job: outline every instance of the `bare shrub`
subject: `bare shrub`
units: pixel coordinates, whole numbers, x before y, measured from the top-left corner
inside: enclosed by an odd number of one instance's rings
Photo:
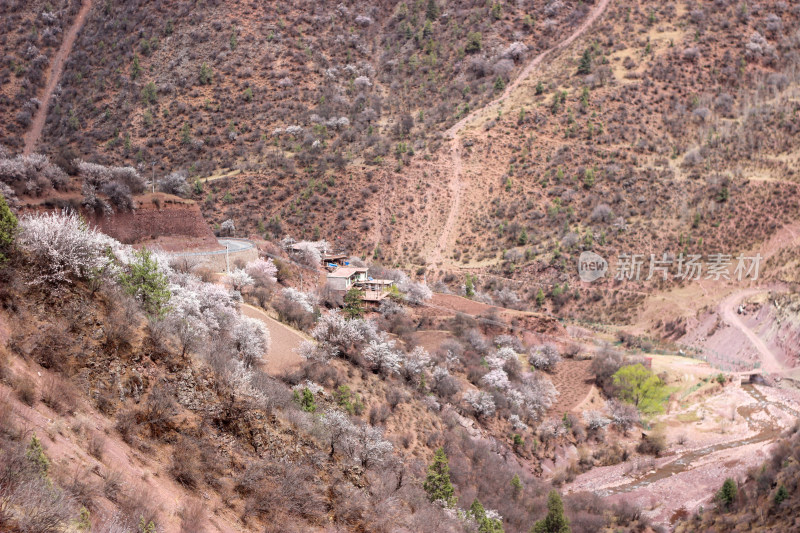
[[[87,443],[87,450],[90,455],[100,461],[102,461],[105,450],[105,444],[106,440],[102,433],[95,431],[93,431],[90,436]]]
[[[126,185],[116,182],[111,182],[106,184],[101,188],[101,192],[107,196],[112,205],[113,205],[122,211],[129,211],[133,209],[134,204],[130,189]]]
[[[187,196],[189,192],[189,186],[187,182],[187,173],[184,171],[176,171],[171,173],[158,182],[158,187],[161,192],[182,197]]]
[[[651,433],[643,437],[637,447],[637,452],[644,454],[653,455],[657,457],[661,455],[667,447],[666,442],[666,438],[664,434],[659,432]]]
[[[22,377],[17,382],[15,386],[18,398],[27,405],[31,407],[39,400],[39,395],[35,384],[33,380],[27,377]]]
[[[118,506],[127,522],[131,524],[130,528],[134,530],[142,520],[146,524],[152,522],[157,525],[160,519],[161,507],[159,503],[150,495],[150,488],[143,484],[137,484],[122,492],[118,500]]]
[[[206,525],[208,522],[205,509],[205,504],[199,500],[195,499],[186,500],[178,513],[181,519],[181,533],[203,533],[207,532]]]
[[[122,476],[120,472],[115,470],[108,470],[103,477],[103,495],[109,500],[113,502],[118,502],[122,493]]]
[[[147,426],[153,438],[159,438],[173,428],[173,418],[177,413],[177,407],[174,401],[174,394],[166,387],[161,385],[153,388],[145,404],[144,410],[140,413],[138,422]]]
[[[290,516],[298,516],[307,520],[318,519],[325,515],[325,502],[321,495],[314,490],[316,486],[314,471],[307,467],[290,464],[263,463],[256,468],[251,470],[251,476],[248,484],[250,497],[246,501],[244,515],[248,516],[253,514],[264,517],[271,516],[275,509],[281,509]]]
[[[170,474],[181,484],[190,489],[195,489],[199,484],[201,476],[201,469],[199,465],[198,457],[199,453],[196,444],[187,438],[183,438],[174,448],[169,469]]]
[[[383,425],[390,415],[390,410],[388,405],[383,403],[379,405],[370,408],[369,415],[369,421],[371,425]]]
[[[624,360],[622,354],[606,346],[599,351],[593,359],[589,370],[595,375],[597,385],[609,396],[613,390],[613,383],[612,376],[622,367]]]
[[[72,385],[57,375],[50,375],[45,378],[42,390],[42,402],[60,415],[73,414],[77,407],[77,396]]]

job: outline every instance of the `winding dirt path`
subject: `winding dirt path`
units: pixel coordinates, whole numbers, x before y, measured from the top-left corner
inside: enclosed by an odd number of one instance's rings
[[[270,375],[277,375],[285,371],[300,365],[302,361],[301,356],[295,351],[306,338],[297,331],[274,319],[261,309],[248,304],[242,304],[241,313],[246,316],[257,319],[264,323],[270,334],[270,351],[266,358],[265,369]]]
[[[750,342],[760,355],[761,363],[761,369],[770,374],[783,372],[787,369],[769,348],[763,340],[742,321],[736,310],[741,301],[745,298],[753,296],[765,292],[763,289],[749,289],[735,292],[723,299],[718,306],[718,312],[722,319],[745,335]]]
[[[565,49],[586,32],[589,28],[605,10],[611,0],[600,0],[588,15],[571,35],[553,47],[542,52],[531,60],[522,71],[505,89],[502,94],[484,106],[468,114],[445,131],[445,136],[450,138],[450,151],[452,159],[452,172],[449,186],[452,197],[449,211],[435,248],[430,253],[427,259],[428,265],[434,265],[442,262],[450,247],[451,236],[458,221],[465,184],[462,178],[463,172],[460,143],[458,137],[459,132],[480,116],[485,116],[503,103],[531,74],[544,60],[550,54]]]
[[[82,27],[92,6],[92,0],[83,0],[81,7],[71,27],[67,30],[62,43],[49,65],[47,75],[47,81],[44,92],[41,96],[41,104],[37,110],[30,129],[24,136],[24,142],[23,155],[30,155],[34,150],[42,134],[45,124],[50,101],[54,91],[60,80],[67,57],[68,58],[78,34]]]

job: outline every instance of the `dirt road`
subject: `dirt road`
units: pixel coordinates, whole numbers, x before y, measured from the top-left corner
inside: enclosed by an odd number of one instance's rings
[[[55,89],[60,81],[64,65],[71,51],[78,34],[84,23],[92,6],[92,0],[83,0],[81,7],[72,25],[67,31],[61,46],[51,61],[47,73],[47,81],[44,92],[40,97],[41,104],[37,110],[30,129],[24,136],[24,147],[23,152],[26,156],[33,152],[41,136],[44,127],[51,98]]]
[[[452,198],[446,220],[435,247],[430,253],[427,259],[428,265],[434,265],[442,262],[445,257],[449,255],[451,236],[459,218],[463,193],[465,186],[462,177],[463,173],[460,144],[458,134],[462,129],[479,117],[486,115],[502,104],[518,87],[543,61],[550,54],[565,49],[586,32],[589,28],[605,10],[611,0],[601,0],[571,35],[553,47],[544,51],[532,59],[521,72],[505,89],[501,95],[486,105],[468,114],[446,131],[445,135],[451,139],[450,151],[452,159],[452,171],[449,187]]]
[[[303,360],[295,350],[306,338],[295,330],[272,318],[262,310],[248,304],[242,304],[241,311],[243,315],[260,320],[265,324],[270,334],[270,350],[266,360],[265,369],[269,374],[276,375],[301,364]]]
[[[735,292],[723,299],[718,306],[718,312],[721,318],[733,327],[739,330],[743,333],[758,352],[761,362],[761,368],[766,372],[771,374],[783,372],[787,369],[772,352],[763,340],[742,321],[737,311],[738,306],[743,299],[765,292],[763,289],[748,289]]]

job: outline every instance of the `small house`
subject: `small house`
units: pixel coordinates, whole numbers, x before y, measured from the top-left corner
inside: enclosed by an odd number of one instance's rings
[[[322,262],[323,266],[329,270],[334,270],[340,267],[349,265],[348,260],[348,256],[345,254],[338,254],[326,253],[322,255]]]
[[[327,282],[330,288],[341,291],[347,291],[355,285],[368,279],[368,268],[364,267],[341,267],[327,274]]]

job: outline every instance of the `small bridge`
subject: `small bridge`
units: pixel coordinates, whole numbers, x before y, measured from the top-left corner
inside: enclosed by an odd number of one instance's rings
[[[753,369],[751,370],[733,373],[733,375],[738,376],[741,384],[748,383],[764,383],[765,377],[763,369]]]

